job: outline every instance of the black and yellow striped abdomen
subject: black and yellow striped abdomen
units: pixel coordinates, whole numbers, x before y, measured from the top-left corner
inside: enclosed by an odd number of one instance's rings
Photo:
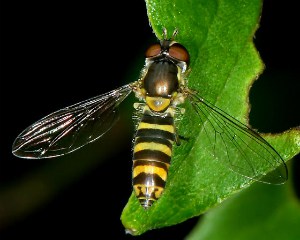
[[[172,146],[175,139],[175,133],[173,113],[173,109],[171,108],[166,111],[164,115],[154,115],[146,106],[144,112],[144,113],[138,126],[134,144],[133,157],[133,185],[134,191],[141,204],[145,208],[150,207],[154,201],[156,201],[161,195],[164,189],[168,173],[172,152]]]

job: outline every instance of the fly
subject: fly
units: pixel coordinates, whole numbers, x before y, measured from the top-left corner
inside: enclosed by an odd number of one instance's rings
[[[186,82],[190,60],[190,56],[186,48],[174,40],[178,31],[174,31],[172,38],[168,39],[166,30],[164,29],[163,38],[160,42],[152,45],[145,52],[145,65],[141,72],[139,80],[106,93],[57,111],[43,118],[27,128],[17,137],[13,144],[12,151],[14,155],[23,158],[49,158],[64,155],[74,151],[93,141],[97,140],[113,126],[117,119],[116,110],[120,104],[133,91],[139,102],[133,105],[140,116],[134,140],[132,178],[134,192],[143,207],[147,209],[158,199],[164,191],[172,155],[173,143],[180,145],[174,119],[183,114],[184,110],[177,106],[187,101],[193,107],[210,143],[212,154],[224,161],[230,169],[244,176],[257,181],[276,184],[284,183],[287,179],[287,168],[283,160],[273,147],[256,132],[201,97],[194,91],[188,88]],[[265,163],[269,168],[276,169],[272,174],[264,175],[259,160]]]

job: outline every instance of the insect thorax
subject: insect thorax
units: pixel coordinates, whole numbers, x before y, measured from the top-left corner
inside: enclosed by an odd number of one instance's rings
[[[141,77],[136,86],[135,91],[136,97],[143,101],[147,104],[151,111],[159,113],[163,113],[171,106],[175,107],[179,104],[183,103],[185,98],[180,89],[185,86],[184,79],[181,68],[172,62],[166,59],[158,61],[154,61],[150,64],[151,63],[146,64],[146,65],[142,72]]]

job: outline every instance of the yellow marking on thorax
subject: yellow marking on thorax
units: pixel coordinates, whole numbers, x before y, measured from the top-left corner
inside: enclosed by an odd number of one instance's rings
[[[162,112],[166,110],[170,105],[171,101],[169,98],[155,97],[146,96],[146,103],[151,110],[158,112]]]
[[[171,157],[172,151],[168,146],[163,144],[152,142],[142,142],[137,144],[136,144],[134,148],[134,152],[137,152],[143,150],[156,150],[164,153]]]

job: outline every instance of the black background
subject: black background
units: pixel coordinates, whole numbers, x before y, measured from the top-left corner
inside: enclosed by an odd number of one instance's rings
[[[43,116],[58,109],[110,90],[130,81],[135,81],[140,73],[135,71],[143,66],[143,55],[145,47],[156,39],[148,23],[144,1],[135,0],[128,2],[122,1],[118,3],[111,1],[104,4],[96,3],[51,1],[47,2],[33,1],[21,1],[1,6],[1,106],[0,185],[2,189],[25,176],[32,168],[37,169],[45,164],[41,161],[33,162],[18,159],[11,154],[11,145],[15,137],[26,127]],[[125,234],[119,218],[122,210],[131,192],[131,142],[133,125],[121,133],[124,143],[116,151],[114,158],[96,166],[56,195],[53,199],[37,209],[7,224],[0,223],[0,239],[24,238],[73,237],[130,239],[134,237]],[[299,125],[299,60],[299,16],[295,1],[277,1],[265,0],[260,27],[256,34],[255,43],[266,66],[264,73],[252,88],[250,96],[252,100],[251,122],[252,126],[262,132],[279,132]],[[176,226],[148,232],[137,239],[183,239],[196,223],[198,219],[194,218]],[[131,64],[140,64],[137,68]]]

